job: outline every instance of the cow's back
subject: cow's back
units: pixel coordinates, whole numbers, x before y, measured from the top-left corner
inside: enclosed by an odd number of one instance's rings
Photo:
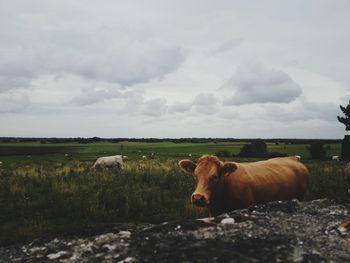
[[[238,169],[227,178],[230,189],[227,189],[228,197],[234,203],[233,206],[243,207],[271,201],[284,200],[293,198],[297,198],[301,199],[305,194],[308,188],[308,169],[294,157],[285,157],[283,158],[275,158],[264,161],[249,163],[237,163]]]
[[[114,156],[109,156],[101,157],[97,159],[94,165],[95,168],[100,167],[114,167],[118,166],[122,167],[123,164],[122,157],[121,155],[116,155]]]

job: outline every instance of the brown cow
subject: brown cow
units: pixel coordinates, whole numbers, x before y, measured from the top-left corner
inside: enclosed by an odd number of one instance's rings
[[[245,208],[252,205],[271,201],[284,200],[294,198],[302,199],[308,189],[308,179],[309,173],[307,168],[294,157],[273,158],[268,160],[249,163],[223,162],[219,160],[216,156],[205,155],[198,159],[197,164],[189,160],[181,160],[178,165],[186,172],[194,174],[196,182],[196,188],[191,197],[192,202],[197,206],[208,207],[211,214],[215,215],[236,209]]]

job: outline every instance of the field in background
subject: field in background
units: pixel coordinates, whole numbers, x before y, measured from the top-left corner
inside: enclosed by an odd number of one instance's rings
[[[140,159],[143,155],[147,155],[154,152],[158,159],[181,158],[186,157],[190,154],[194,157],[198,157],[204,154],[213,154],[220,150],[228,150],[233,154],[237,155],[245,142],[228,142],[206,143],[174,143],[170,142],[150,143],[132,142],[110,143],[102,143],[80,144],[79,143],[41,144],[36,141],[31,143],[0,143],[0,161],[7,162],[26,163],[52,161],[63,162],[72,159],[82,161],[92,161],[100,156],[121,154],[127,156],[132,159]],[[267,143],[269,152],[277,152],[289,155],[299,155],[304,159],[311,158],[307,148],[310,145],[304,144]],[[326,144],[328,156],[340,155],[340,144]],[[63,155],[70,154],[69,158]]]
[[[156,143],[124,143],[64,144],[42,144],[36,143],[0,144],[0,159],[3,163],[0,168],[0,244],[4,245],[60,233],[70,233],[89,225],[101,226],[106,224],[120,222],[145,222],[156,223],[208,215],[206,210],[197,209],[190,204],[189,197],[193,189],[193,177],[180,171],[177,165],[178,159],[187,158],[190,153],[193,159],[205,153],[212,154],[219,150],[227,149],[232,153],[237,154],[244,143],[229,143],[177,144],[168,142]],[[286,153],[290,155],[300,154],[311,172],[311,183],[309,199],[328,197],[343,201],[349,200],[343,170],[345,163],[339,162],[310,160],[306,147],[302,144],[268,144],[268,151]],[[93,161],[101,155],[123,154],[129,157],[123,171],[90,171]],[[327,155],[339,155],[340,145],[331,144]],[[152,152],[156,153],[156,160],[142,160],[141,156]],[[252,159],[231,158],[237,161],[251,161]]]

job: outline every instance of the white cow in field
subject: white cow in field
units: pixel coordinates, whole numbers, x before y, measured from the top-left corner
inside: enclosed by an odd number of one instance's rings
[[[295,155],[296,158],[300,161],[301,160],[301,156],[299,155]]]
[[[340,156],[332,156],[332,160],[335,161],[340,161]]]
[[[92,168],[92,169],[105,168],[114,168],[123,169],[123,159],[121,155],[116,155],[114,156],[107,156],[98,158],[95,162]]]
[[[0,161],[0,165],[4,164],[2,163],[4,162]]]
[[[147,159],[147,156],[143,155],[142,158],[143,159]]]

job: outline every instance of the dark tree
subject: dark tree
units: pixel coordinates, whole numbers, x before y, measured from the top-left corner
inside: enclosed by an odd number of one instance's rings
[[[343,140],[342,143],[341,151],[341,155],[344,160],[349,160],[350,158],[350,135],[345,135]]]
[[[265,142],[261,140],[257,140],[249,144],[244,145],[238,155],[241,157],[262,157],[266,156],[267,152],[267,146]]]
[[[340,105],[341,112],[342,111],[345,116],[344,117],[338,116],[337,117],[339,122],[343,123],[345,126],[345,130],[348,131],[350,130],[350,100],[349,103],[346,107]],[[349,135],[345,135],[343,140],[341,150],[342,158],[346,159],[350,159],[350,137]]]
[[[345,107],[341,105],[340,106],[341,111],[342,111],[345,116],[346,117],[337,116],[339,122],[343,123],[345,126],[345,130],[348,131],[350,130],[350,102],[349,100],[349,105],[348,105]]]
[[[316,142],[311,143],[308,149],[313,160],[314,159],[318,159],[323,160],[321,159],[326,159],[326,150],[323,142],[319,141],[314,141]]]
[[[254,146],[257,152],[263,154],[267,153],[267,147],[266,143],[262,140],[257,140],[252,143]]]

